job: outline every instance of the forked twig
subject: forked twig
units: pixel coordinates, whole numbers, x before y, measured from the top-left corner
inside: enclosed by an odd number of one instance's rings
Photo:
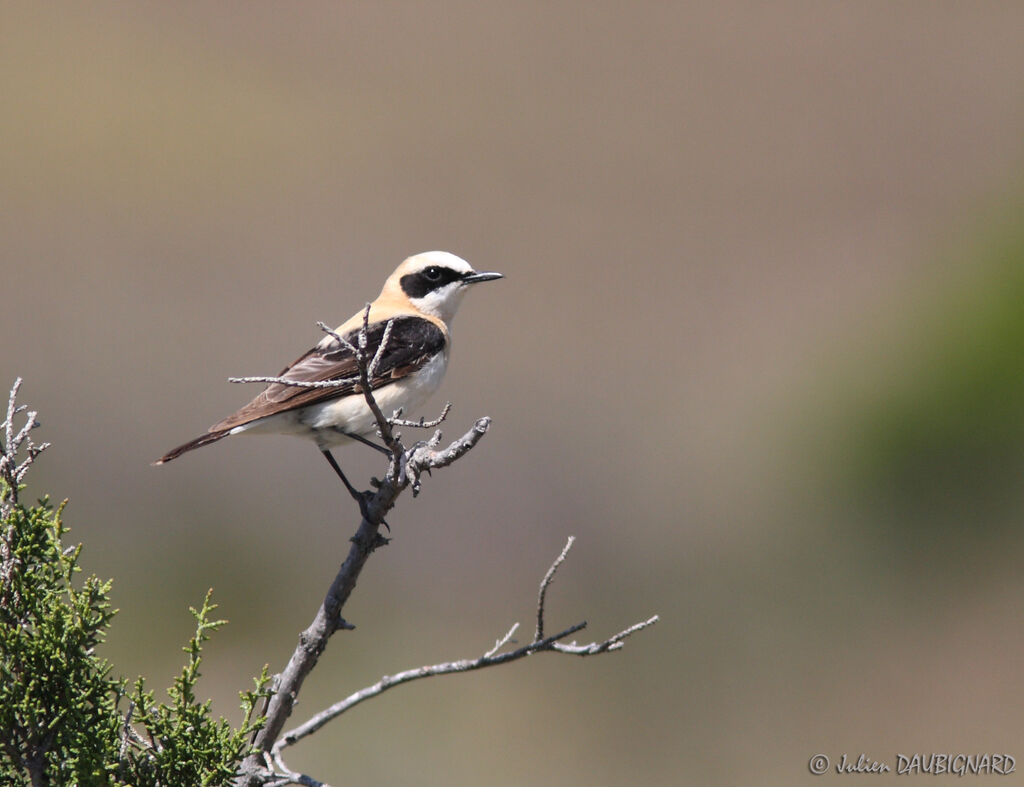
[[[419,667],[383,677],[374,684],[358,691],[318,713],[301,725],[283,734],[273,747],[272,754],[276,759],[282,750],[313,734],[329,722],[357,705],[399,685],[434,676],[472,671],[518,660],[535,653],[546,652],[558,652],[577,655],[594,655],[620,649],[628,636],[652,625],[660,619],[657,615],[630,627],[601,642],[593,642],[586,645],[562,644],[561,640],[585,628],[586,620],[576,624],[550,637],[544,637],[542,633],[547,589],[575,541],[571,536],[562,551],[549,569],[541,583],[537,609],[538,629],[533,641],[512,651],[500,652],[511,640],[519,624],[514,624],[505,635],[498,639],[492,648],[479,657]]]

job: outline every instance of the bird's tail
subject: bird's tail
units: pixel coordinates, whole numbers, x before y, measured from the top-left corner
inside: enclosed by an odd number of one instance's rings
[[[155,465],[161,465],[174,459],[182,454],[197,448],[216,442],[229,434],[231,429],[212,431],[202,435],[173,449],[156,461],[151,464]]]

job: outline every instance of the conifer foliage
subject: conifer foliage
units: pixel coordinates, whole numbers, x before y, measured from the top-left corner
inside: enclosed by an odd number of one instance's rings
[[[213,717],[209,701],[200,703],[196,697],[202,646],[225,621],[210,619],[215,607],[208,592],[200,609],[191,609],[196,622],[196,632],[184,649],[188,657],[182,671],[167,692],[169,703],[158,702],[141,677],[130,686],[97,651],[116,613],[109,600],[112,583],[93,576],[81,578],[81,545],[65,544],[64,504],[54,508],[45,498],[30,507],[20,503],[27,469],[46,446],[32,443],[30,433],[36,425],[34,412],[28,412],[20,430],[13,422],[24,409],[14,405],[20,381],[12,389],[5,420],[0,427],[0,783],[16,785],[119,785],[176,787],[226,784],[233,778],[261,722],[254,709],[267,690],[266,670],[255,682],[255,689],[241,693],[243,722],[236,730],[227,720]]]

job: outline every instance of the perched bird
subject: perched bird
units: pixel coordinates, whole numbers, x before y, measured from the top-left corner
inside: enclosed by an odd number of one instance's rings
[[[370,306],[366,336],[368,357],[375,357],[389,322],[393,325],[369,385],[382,412],[387,415],[399,408],[408,413],[421,405],[438,388],[448,363],[451,343],[449,326],[462,299],[470,285],[503,277],[499,272],[477,272],[464,260],[448,252],[432,251],[407,258],[386,281],[378,298]],[[312,438],[346,486],[353,491],[329,449],[353,440],[379,447],[364,437],[377,431],[376,421],[357,383],[359,373],[354,352],[329,334],[314,347],[284,369],[277,377],[299,381],[350,380],[340,387],[311,388],[272,383],[243,408],[210,427],[206,433],[168,452],[153,464],[162,465],[184,453],[239,433],[280,433]],[[358,312],[333,331],[355,346],[363,324],[365,309]]]

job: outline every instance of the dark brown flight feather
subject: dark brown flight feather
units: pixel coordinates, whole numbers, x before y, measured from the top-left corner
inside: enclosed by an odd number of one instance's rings
[[[326,388],[309,388],[273,383],[241,409],[211,427],[207,433],[168,452],[153,464],[163,464],[190,450],[215,442],[228,435],[232,429],[260,419],[357,393],[359,373],[354,355],[347,347],[333,339],[326,347],[314,347],[276,375],[298,381],[350,380],[349,384]],[[441,328],[429,320],[420,317],[405,316],[394,318],[390,336],[370,383],[372,391],[395,382],[417,371],[445,347],[445,337]],[[371,324],[367,331],[367,353],[372,358],[381,344],[387,321]],[[358,340],[359,329],[343,335],[354,346]]]

